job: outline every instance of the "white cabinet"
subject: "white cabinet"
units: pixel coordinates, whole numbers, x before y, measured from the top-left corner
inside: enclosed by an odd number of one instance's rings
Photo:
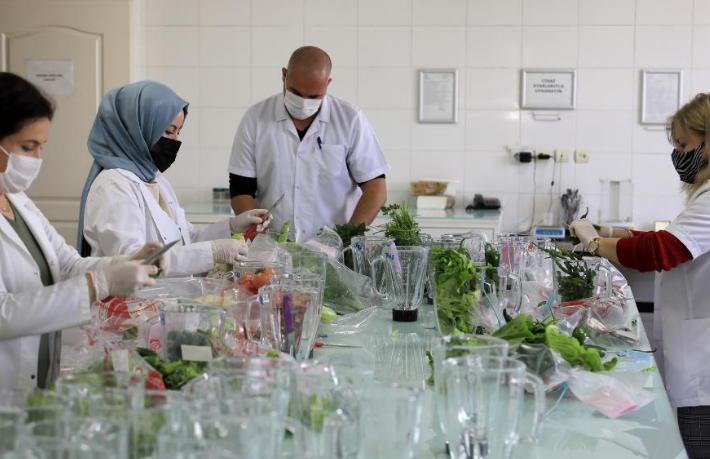
[[[470,214],[461,209],[455,209],[453,210],[440,211],[424,210],[413,210],[416,220],[419,225],[421,230],[436,239],[443,234],[449,234],[462,233],[470,231],[474,231],[482,233],[491,241],[500,231],[501,219],[501,211],[475,211]],[[378,216],[373,223],[374,226],[381,226],[386,222],[386,218]]]
[[[486,235],[490,241],[499,233],[501,222],[501,212],[496,210],[492,211],[475,211],[469,215],[462,209],[454,209],[456,210],[436,211],[415,210],[415,217],[423,232],[429,234],[436,239],[443,234],[460,233],[471,231],[476,231]],[[187,217],[195,226],[210,224],[228,218],[232,216],[228,208],[213,206],[209,204],[185,205]],[[376,227],[383,225],[387,219],[379,215],[372,224]]]

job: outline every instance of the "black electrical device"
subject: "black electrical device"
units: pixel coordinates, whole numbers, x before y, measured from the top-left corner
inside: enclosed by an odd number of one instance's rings
[[[533,153],[528,151],[520,151],[522,152],[515,153],[514,157],[520,162],[523,163],[528,163],[532,162],[533,158]]]

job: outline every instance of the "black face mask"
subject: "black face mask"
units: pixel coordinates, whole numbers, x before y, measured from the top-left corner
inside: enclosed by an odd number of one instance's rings
[[[698,147],[691,151],[686,152],[682,152],[676,149],[673,150],[671,157],[674,166],[682,181],[690,184],[694,183],[698,171],[708,163],[703,157],[704,143],[701,143]]]
[[[179,149],[181,145],[180,141],[161,136],[159,140],[151,147],[150,152],[152,160],[160,172],[164,172],[172,165],[176,158]]]

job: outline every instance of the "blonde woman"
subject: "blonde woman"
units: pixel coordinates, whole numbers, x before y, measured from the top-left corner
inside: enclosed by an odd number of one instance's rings
[[[710,166],[706,145],[710,145],[710,94],[699,94],[671,117],[668,127],[669,139],[674,148],[670,159],[678,174],[687,197],[687,205],[664,231],[639,232],[616,228],[601,227],[598,231],[588,220],[577,220],[571,224],[571,231],[576,234],[589,251],[624,266],[641,271],[658,271],[655,301],[656,311],[660,310],[661,328],[665,383],[673,405],[678,408],[679,426],[689,457],[710,457],[710,339]]]

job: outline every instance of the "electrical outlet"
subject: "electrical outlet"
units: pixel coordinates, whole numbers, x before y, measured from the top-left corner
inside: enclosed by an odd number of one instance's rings
[[[575,163],[588,163],[589,161],[589,156],[587,152],[583,150],[575,150],[574,153],[574,157]]]
[[[556,162],[560,163],[569,161],[569,156],[567,151],[565,150],[555,150],[554,153],[554,157]]]

